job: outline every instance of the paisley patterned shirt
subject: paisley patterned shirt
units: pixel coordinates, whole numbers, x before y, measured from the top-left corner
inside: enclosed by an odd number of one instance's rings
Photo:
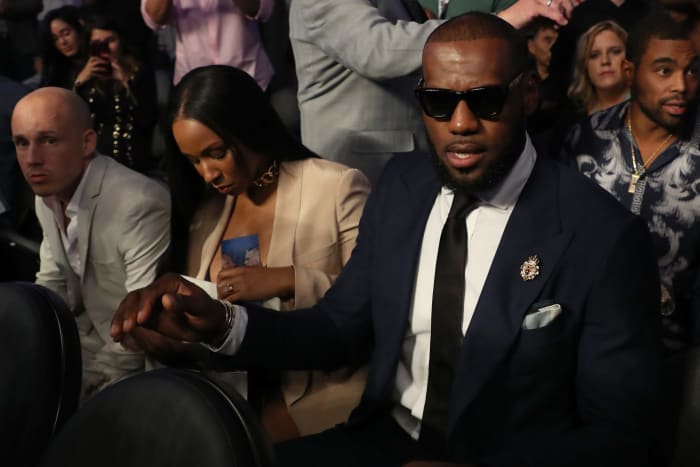
[[[700,337],[700,297],[698,279],[700,255],[700,133],[697,127],[687,139],[679,139],[660,154],[644,172],[630,193],[633,168],[629,133],[624,123],[629,101],[595,114],[572,129],[567,138],[562,155],[563,160],[576,164],[578,170],[604,188],[633,213],[645,218],[652,237],[661,277],[661,309],[665,348],[670,351],[681,350],[691,339],[697,342]],[[634,152],[637,156],[637,167],[642,168],[639,149],[634,142]]]

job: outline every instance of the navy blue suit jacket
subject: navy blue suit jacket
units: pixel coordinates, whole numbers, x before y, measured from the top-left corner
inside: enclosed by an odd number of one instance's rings
[[[461,349],[451,404],[450,431],[451,458],[458,461],[501,466],[647,466],[652,416],[656,413],[660,358],[658,315],[659,292],[658,273],[645,223],[624,210],[612,197],[571,169],[540,158],[508,222]],[[357,247],[336,282],[316,307],[287,314],[251,308],[246,336],[235,360],[237,365],[279,369],[334,368],[368,357],[371,368],[362,401],[349,423],[365,423],[381,410],[388,410],[406,330],[423,231],[440,185],[429,159],[423,155],[397,156],[389,163],[367,203],[361,221]],[[544,304],[559,303],[563,311],[552,323],[539,329],[521,330],[524,317]],[[531,255],[537,255],[541,262],[539,275],[529,282],[521,279],[520,266]]]

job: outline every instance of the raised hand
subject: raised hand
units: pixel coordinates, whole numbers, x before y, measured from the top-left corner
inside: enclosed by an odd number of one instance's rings
[[[585,0],[519,0],[510,7],[498,13],[497,16],[508,22],[514,27],[518,29],[522,28],[539,16],[550,19],[560,26],[567,24],[573,10],[577,6],[581,4]]]
[[[104,79],[110,77],[109,71],[110,67],[110,60],[97,56],[91,56],[79,74],[75,81],[75,86],[77,87],[94,78]]]

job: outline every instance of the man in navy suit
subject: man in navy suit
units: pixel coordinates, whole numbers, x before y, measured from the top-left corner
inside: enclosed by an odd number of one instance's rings
[[[216,302],[178,276],[165,276],[150,287],[127,296],[113,319],[112,336],[155,353],[167,352],[170,338],[208,343],[230,366],[269,369],[333,368],[368,359],[370,371],[362,401],[346,425],[276,446],[282,466],[418,466],[459,464],[485,466],[650,466],[660,361],[658,276],[645,224],[620,207],[609,195],[571,170],[538,158],[525,131],[524,115],[535,91],[524,77],[526,47],[514,29],[497,17],[473,12],[445,23],[430,36],[423,53],[423,79],[416,93],[424,112],[424,123],[434,149],[431,156],[398,156],[389,163],[364,208],[356,250],[340,276],[319,304],[310,309],[287,313]]]

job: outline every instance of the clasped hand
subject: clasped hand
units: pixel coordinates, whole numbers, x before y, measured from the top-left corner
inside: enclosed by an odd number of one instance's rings
[[[162,276],[149,286],[129,293],[121,302],[112,320],[110,334],[115,341],[135,350],[144,350],[148,352],[163,352],[170,348],[174,340],[178,343],[189,342],[210,342],[222,334],[226,325],[224,308],[222,304],[211,298],[203,290],[176,274],[171,273]]]

